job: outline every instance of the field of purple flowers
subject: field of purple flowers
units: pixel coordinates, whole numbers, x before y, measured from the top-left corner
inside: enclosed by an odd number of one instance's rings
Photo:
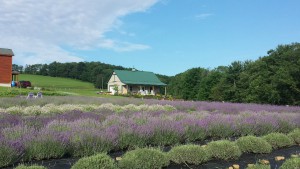
[[[87,156],[102,152],[124,151],[138,147],[159,146],[166,146],[197,142],[205,142],[205,140],[232,139],[242,136],[251,135],[260,136],[275,132],[288,133],[296,128],[300,128],[300,107],[275,106],[267,105],[198,102],[170,101],[123,99],[110,100],[100,99],[65,98],[61,103],[55,99],[48,99],[33,101],[27,101],[9,98],[1,100],[0,109],[0,167],[12,164],[18,161],[26,161],[67,157],[78,157]],[[106,104],[111,101],[114,104]],[[13,105],[13,102],[18,104]]]

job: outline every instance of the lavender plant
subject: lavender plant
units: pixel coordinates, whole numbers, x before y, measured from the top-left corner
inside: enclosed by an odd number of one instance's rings
[[[159,146],[166,145],[175,145],[176,143],[180,143],[182,140],[184,132],[184,129],[182,125],[178,122],[173,122],[166,120],[165,121],[155,120],[156,121],[152,121],[150,125],[155,127],[153,135],[151,138],[151,144],[154,145],[161,145]]]
[[[5,128],[1,132],[3,136],[6,140],[14,141],[15,140],[23,140],[25,141],[31,138],[28,137],[34,137],[36,135],[36,131],[35,129],[30,127],[26,125],[16,125],[16,126]]]
[[[286,160],[282,165],[280,168],[281,169],[295,169],[300,168],[300,158],[293,158]]]
[[[284,133],[288,133],[294,129],[296,128],[296,124],[292,122],[292,123],[287,120],[289,119],[283,119],[287,117],[282,117],[278,122],[278,128],[277,132]]]
[[[6,113],[0,113],[0,131],[2,131],[2,129],[10,127],[15,126],[22,123],[22,117],[17,115],[13,115]]]
[[[125,149],[140,148],[146,147],[149,143],[149,141],[147,137],[141,136],[135,133],[125,132],[120,135],[118,143],[118,147],[121,149]]]
[[[222,140],[218,141],[213,141],[207,144],[207,150],[208,154],[214,158],[223,160],[236,159],[240,157],[242,153],[238,146],[235,142],[231,142],[227,140]]]
[[[25,106],[15,106],[4,109],[2,107],[1,111],[6,112],[12,114],[24,115],[31,116],[35,116],[43,114],[45,115],[50,114],[54,114],[72,111],[74,110],[85,111],[89,112],[97,110],[108,110],[119,113],[124,112],[143,112],[164,111],[172,111],[176,110],[176,108],[170,105],[157,105],[159,104],[151,105],[135,105],[131,104],[123,106],[111,104],[112,103],[108,103],[99,105],[91,104],[85,104],[87,105],[79,104],[60,104],[62,105],[47,104],[43,106],[36,105],[24,107]]]
[[[16,169],[48,169],[46,167],[37,165],[26,166],[24,165],[20,165],[15,168]]]
[[[138,149],[127,152],[122,158],[122,159],[118,164],[119,168],[124,169],[159,169],[161,168],[169,165],[169,160],[165,154],[159,150],[155,149],[150,149],[145,148],[141,149]]]
[[[253,153],[270,153],[272,150],[272,146],[265,140],[261,138],[253,136],[245,136],[236,140],[236,142],[242,152]]]
[[[53,132],[49,131],[42,130],[42,131],[38,133],[38,135],[34,138],[25,142],[25,151],[26,153],[24,159],[27,160],[34,160],[32,159],[38,160],[54,158],[59,158],[65,155],[67,151],[67,144],[65,139],[64,136],[58,134]]]
[[[168,153],[168,158],[172,161],[179,164],[184,164],[188,163],[189,164],[194,164],[198,165],[207,161],[211,158],[209,156],[207,153],[204,148],[203,148],[198,145],[180,145],[182,146],[177,146],[172,148]]]
[[[90,130],[88,131],[83,131],[76,133],[72,136],[70,140],[71,148],[71,155],[77,157],[88,156],[93,155],[99,153],[108,152],[113,149],[113,145],[110,141],[105,139],[101,132],[99,132],[96,130]]]
[[[300,128],[298,128],[294,130],[287,135],[291,138],[292,138],[295,143],[300,144]]]
[[[104,154],[98,154],[93,156],[87,157],[85,157],[80,159],[73,165],[71,169],[117,169],[117,167],[114,161],[108,155]]]
[[[4,167],[10,164],[11,164],[17,160],[18,156],[18,154],[16,150],[10,146],[1,141],[0,142],[0,167]]]
[[[202,141],[203,140],[207,137],[206,130],[206,129],[200,126],[187,126],[185,132],[185,141],[188,142]]]
[[[278,149],[279,148],[293,146],[291,145],[295,144],[292,139],[288,136],[281,133],[271,133],[267,135],[262,138],[265,139],[274,149]]]

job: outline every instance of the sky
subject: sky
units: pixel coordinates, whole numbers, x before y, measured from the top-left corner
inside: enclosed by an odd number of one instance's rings
[[[199,67],[211,69],[221,66],[228,66],[234,61],[254,60],[266,55],[268,50],[274,49],[281,44],[289,44],[295,42],[300,42],[300,0],[270,0],[266,1],[258,0],[87,0],[61,0],[57,1],[49,0],[0,0],[0,48],[11,48],[14,53],[13,63],[20,65],[57,62],[79,62],[84,61],[88,62],[95,61],[137,69],[172,76],[194,67]]]

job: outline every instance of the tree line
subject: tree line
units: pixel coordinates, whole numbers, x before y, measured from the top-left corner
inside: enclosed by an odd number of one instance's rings
[[[284,105],[300,105],[300,43],[294,43],[289,45],[280,45],[274,50],[268,51],[268,55],[260,58],[255,61],[246,61],[244,62],[236,61],[227,66],[220,66],[212,70],[201,68],[193,68],[188,70],[173,77],[168,85],[169,93],[173,96],[187,100],[220,101],[269,104]]]
[[[40,64],[26,65],[24,69],[22,66],[17,65],[13,65],[13,69],[21,72],[21,73],[46,76],[59,77],[70,78],[79,80],[93,83],[96,88],[102,89],[106,89],[108,81],[112,74],[114,69],[121,70],[131,70],[131,68],[124,68],[126,67],[112,65],[99,62],[82,62],[76,63],[78,62],[65,63],[53,62],[49,64]],[[169,83],[169,76],[159,75],[157,76],[165,83]]]
[[[234,61],[228,66],[220,66],[212,70],[203,68],[193,68],[171,77],[157,74],[161,81],[168,84],[168,93],[174,97],[189,100],[214,101],[239,102],[250,103],[272,104],[283,105],[300,105],[300,42],[287,45],[280,45],[275,49],[267,52],[267,56],[261,57],[255,61]],[[24,73],[48,76],[71,78],[93,83],[96,88],[106,88],[106,85],[114,69],[123,70],[131,70],[128,68],[97,62],[64,63],[54,62],[49,64],[42,64],[26,65],[24,69],[14,64],[14,70],[23,70]]]

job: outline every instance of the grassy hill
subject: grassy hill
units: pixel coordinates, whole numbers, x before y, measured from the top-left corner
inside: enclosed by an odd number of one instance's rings
[[[20,74],[19,76],[19,80],[23,80],[30,81],[33,86],[37,87],[41,87],[51,89],[65,90],[68,89],[87,89],[91,90],[94,89],[94,85],[92,83],[80,81],[81,80],[76,80],[72,79],[57,77],[44,76],[38,75]]]
[[[21,74],[19,76],[19,80],[21,80],[30,81],[34,87],[38,87],[43,88],[47,90],[51,90],[68,94],[73,95],[94,96],[99,96],[96,94],[99,89],[95,89],[93,84],[88,82],[83,82],[83,81],[66,78],[54,77],[37,75]]]

